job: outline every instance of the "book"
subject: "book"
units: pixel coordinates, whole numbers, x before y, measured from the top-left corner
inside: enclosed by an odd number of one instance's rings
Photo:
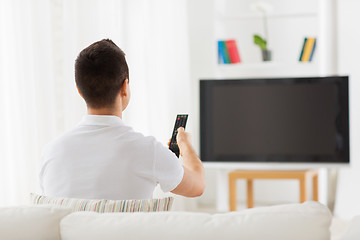
[[[226,45],[225,41],[218,41],[218,60],[219,58],[218,62],[221,64],[222,63],[227,64],[231,63],[228,51]]]
[[[315,51],[316,45],[316,37],[314,40],[314,44],[312,50],[309,60],[310,61],[312,61],[313,56]]]
[[[300,61],[302,61],[302,57],[304,52],[304,50],[307,40],[307,39],[305,36],[304,40],[300,55],[299,60]]]
[[[235,63],[240,63],[241,61],[238,50],[236,43],[237,42],[233,39],[225,41],[226,48],[230,58],[230,62],[234,64]]]
[[[307,38],[301,59],[302,62],[307,62],[311,61],[310,58],[311,56],[311,59],[315,48],[315,38],[311,37],[312,38]]]
[[[220,64],[224,64],[226,61],[225,55],[223,47],[222,41],[218,41],[218,63]]]

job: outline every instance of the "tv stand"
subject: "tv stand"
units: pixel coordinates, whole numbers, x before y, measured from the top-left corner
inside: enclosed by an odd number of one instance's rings
[[[318,201],[329,207],[330,210],[333,211],[336,198],[337,174],[339,168],[349,167],[343,164],[308,164],[304,163],[302,164],[268,163],[248,163],[214,162],[203,162],[204,167],[215,172],[215,197],[214,201],[216,212],[229,212],[229,184],[228,173],[232,171],[241,170],[248,170],[283,171],[281,170],[289,171],[293,171],[311,169],[318,169]],[[265,204],[271,203],[269,202]]]
[[[229,180],[229,201],[230,211],[236,211],[237,204],[236,197],[236,181],[239,179],[245,179],[247,186],[247,207],[251,209],[254,205],[253,196],[253,180],[258,179],[295,179],[299,180],[300,186],[300,203],[307,201],[307,180],[311,178],[313,185],[313,200],[318,202],[318,170],[313,169],[311,170],[248,170],[238,170],[229,172],[228,176]]]

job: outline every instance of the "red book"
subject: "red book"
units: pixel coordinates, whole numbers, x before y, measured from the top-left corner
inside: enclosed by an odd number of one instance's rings
[[[238,50],[235,39],[234,41],[232,38],[231,40],[227,40],[225,43],[229,54],[231,64],[232,63],[240,63],[241,61]]]

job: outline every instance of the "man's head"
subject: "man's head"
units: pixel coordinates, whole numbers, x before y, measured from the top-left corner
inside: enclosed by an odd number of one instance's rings
[[[124,52],[114,43],[108,39],[102,40],[92,44],[80,52],[75,63],[75,77],[77,88],[84,99],[88,107],[94,109],[112,108],[116,105],[116,101],[122,93],[123,85],[128,85],[129,74],[127,62],[126,61]]]

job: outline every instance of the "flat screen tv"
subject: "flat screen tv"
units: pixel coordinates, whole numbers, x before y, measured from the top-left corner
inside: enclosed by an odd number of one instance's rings
[[[334,76],[332,77],[282,78],[200,80],[200,148],[202,161],[207,162],[269,162],[292,163],[349,163],[349,115],[348,76]]]

